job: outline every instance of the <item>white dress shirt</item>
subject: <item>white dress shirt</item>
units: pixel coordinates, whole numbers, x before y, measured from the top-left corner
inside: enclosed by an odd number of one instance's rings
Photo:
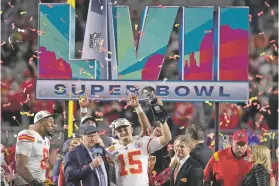
[[[179,172],[184,163],[185,163],[190,156],[191,155],[187,155],[187,156],[179,160],[179,165],[178,172]]]

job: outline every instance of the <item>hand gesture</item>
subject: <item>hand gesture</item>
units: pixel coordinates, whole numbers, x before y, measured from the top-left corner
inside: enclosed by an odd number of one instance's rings
[[[88,92],[86,92],[85,96],[81,96],[78,94],[79,101],[80,107],[84,107],[82,108],[88,107],[89,103],[88,96]]]
[[[139,103],[137,95],[133,94],[132,93],[129,97],[130,102],[129,100],[129,105],[131,105],[133,107],[138,107],[139,105]]]
[[[162,132],[160,127],[156,127],[151,135],[151,137],[158,137],[162,136]]]
[[[90,163],[93,168],[95,168],[101,166],[103,164],[103,160],[102,160],[101,156],[96,156],[98,157],[94,158],[92,162]]]

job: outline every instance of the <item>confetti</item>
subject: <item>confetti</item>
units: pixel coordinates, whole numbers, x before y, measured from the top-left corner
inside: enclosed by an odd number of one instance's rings
[[[10,106],[10,102],[6,104],[3,104],[3,107],[9,107]]]
[[[213,106],[211,105],[213,104],[208,101],[204,102],[210,106]]]
[[[105,59],[107,61],[111,61],[111,59],[107,58],[106,56]]]
[[[20,32],[24,33],[26,31],[23,29],[18,28],[18,32]]]
[[[29,27],[30,30],[32,31],[36,31],[36,29],[33,29]]]
[[[8,134],[8,130],[6,130],[5,132],[6,134],[7,139],[9,135]]]
[[[14,23],[11,24],[13,30],[15,27]]]
[[[56,109],[55,106],[55,105],[54,103],[52,108],[55,109]]]
[[[41,35],[45,33],[43,30],[37,30],[38,35]]]
[[[49,3],[45,4],[50,8],[54,8],[52,7],[54,6]]]
[[[13,7],[9,1],[8,4],[11,8],[14,8],[14,5]]]
[[[253,15],[249,14],[249,21],[252,22],[252,16]]]
[[[139,30],[138,33],[142,36],[144,36],[144,32],[143,32]]]
[[[270,7],[270,5],[266,2],[264,2],[267,7]]]
[[[264,35],[264,32],[260,32],[259,35]]]
[[[136,23],[135,25],[135,30],[139,29],[138,28],[138,25]]]
[[[179,25],[180,24],[175,24],[175,27],[178,27]]]
[[[80,68],[80,74],[82,74],[83,68]]]
[[[24,115],[32,117],[34,116],[34,113],[31,114],[30,112],[20,112],[21,115]]]
[[[213,32],[210,30],[205,30],[204,33],[208,33],[206,34]]]
[[[271,15],[274,15],[274,10],[271,10]]]
[[[59,19],[63,22],[67,22],[65,21],[61,18]]]
[[[63,128],[67,130],[68,129],[68,125],[64,125]]]
[[[169,79],[165,78],[163,80],[163,84]]]
[[[28,13],[26,12],[28,11],[24,11],[19,13],[22,15]]]
[[[90,66],[89,64],[89,68],[93,69],[94,67],[95,66]]]
[[[161,8],[165,8],[167,7],[160,4],[157,6]]]
[[[275,51],[277,51],[277,47],[274,43],[273,46],[275,49]]]
[[[0,16],[2,13],[2,9],[0,12]]]
[[[33,20],[33,16],[31,16],[29,20],[30,21],[32,21]]]
[[[120,18],[121,15],[118,13],[116,17],[115,15],[116,18]]]
[[[262,12],[261,10],[258,14],[258,16],[260,16],[264,14],[263,10]]]
[[[110,2],[110,5],[115,4],[113,5],[117,4],[117,1],[113,1],[115,2],[113,3]]]
[[[63,118],[66,119],[66,111],[64,111],[63,114]]]
[[[6,43],[4,40],[0,45],[1,46],[5,45]]]
[[[99,43],[100,46],[102,46],[104,41],[104,39],[102,39]]]

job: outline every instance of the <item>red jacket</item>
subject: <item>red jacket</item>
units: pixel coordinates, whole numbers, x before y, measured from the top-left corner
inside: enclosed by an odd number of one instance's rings
[[[204,171],[204,179],[206,182],[210,182],[216,180],[220,185],[225,186],[240,186],[245,175],[249,172],[253,165],[253,163],[249,161],[250,151],[247,151],[245,155],[241,158],[239,159],[234,156],[232,152],[232,148],[228,148],[214,153],[212,157],[210,159]]]

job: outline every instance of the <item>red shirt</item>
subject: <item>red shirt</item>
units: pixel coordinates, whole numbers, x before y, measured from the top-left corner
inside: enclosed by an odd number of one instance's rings
[[[220,182],[224,184],[221,185],[228,186],[237,186],[241,185],[242,181],[243,180],[245,175],[248,174],[251,169],[253,165],[253,163],[248,161],[250,155],[250,151],[247,151],[246,156],[245,154],[242,158],[238,159],[233,155],[231,147],[226,149],[215,152],[209,161],[204,171],[204,180],[208,182],[215,180],[213,175],[215,175],[215,179]]]
[[[192,119],[194,111],[193,106],[191,103],[176,103],[175,107],[175,111],[172,118],[175,125],[182,126],[188,126],[188,122]]]

